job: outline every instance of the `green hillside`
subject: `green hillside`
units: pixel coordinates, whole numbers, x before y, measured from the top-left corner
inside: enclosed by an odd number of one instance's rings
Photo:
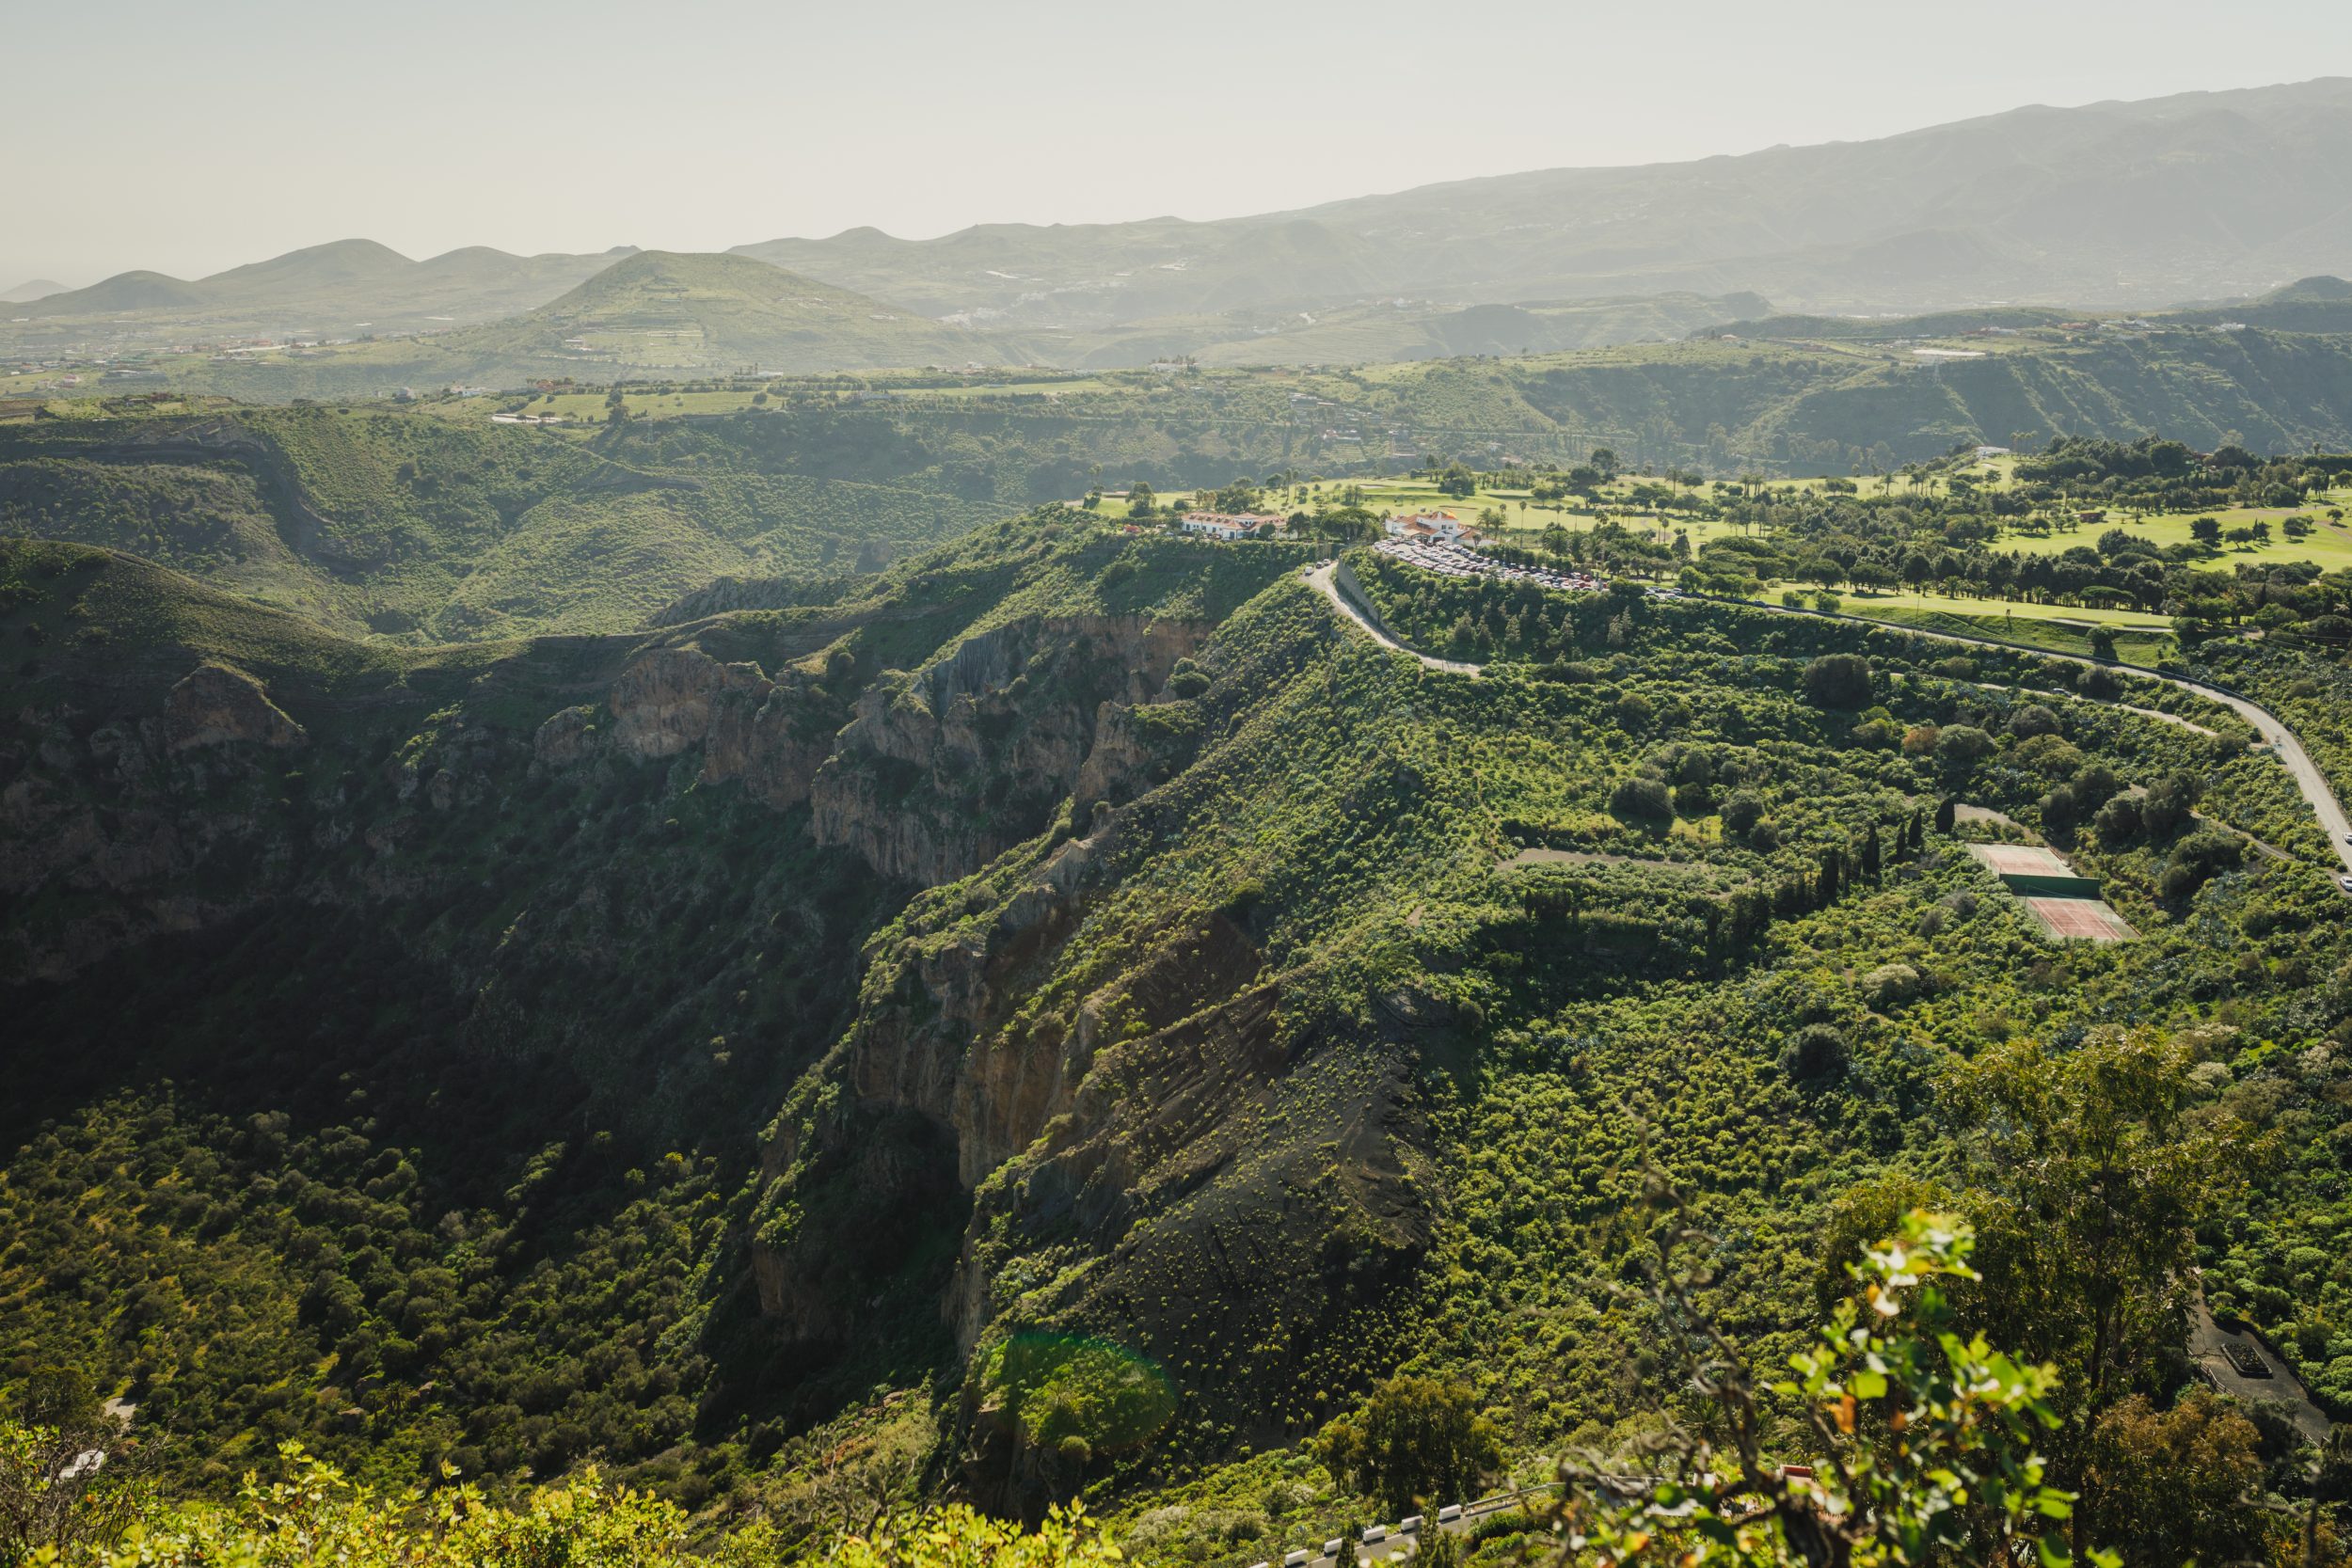
[[[78,421],[0,431],[0,532],[71,540],[139,554],[262,603],[299,611],[345,635],[381,634],[409,641],[461,641],[553,631],[614,631],[723,575],[819,577],[868,570],[991,516],[988,506],[918,490],[787,475],[646,471],[532,431],[375,410],[273,409],[201,418]]]
[[[2231,323],[2284,331],[2340,333],[2352,332],[2352,283],[2334,276],[2316,276],[2299,280],[2255,297],[2225,306],[2169,312],[2166,319],[2204,326]]]
[[[1201,367],[1084,372],[911,372],[788,377],[596,359],[635,352],[684,309],[711,325],[675,327],[697,343],[728,337],[742,361],[795,332],[810,355],[878,333],[829,363],[948,349],[926,325],[831,311],[806,319],[736,298],[614,283],[559,322],[448,334],[425,343],[177,365],[174,382],[267,401],[469,382],[511,387],[531,375],[581,378],[548,391],[444,409],[484,420],[499,408],[561,416],[612,455],[653,449],[725,467],[752,466],[1029,503],[1135,480],[1185,487],[1295,468],[1332,477],[1383,472],[1433,452],[1480,465],[1566,463],[1606,445],[1650,471],[1855,473],[1940,456],[1957,444],[2042,442],[2060,434],[2122,439],[2165,433],[2205,449],[2233,443],[2274,453],[2352,444],[2352,334],[2225,328],[2185,317],[2081,323],[2054,311],[1970,312],[1880,323],[1770,316],[1687,333],[1687,323],[1712,315],[1703,300],[1656,315],[1658,301],[1591,307],[1628,332],[1686,332],[1681,341],[1482,358],[1517,339],[1583,332],[1587,307],[1482,308],[1453,318],[1341,318],[1300,330],[1333,343],[1360,331],[1366,349],[1452,355],[1338,369]],[[622,403],[658,432],[611,431],[601,377],[623,377]],[[1287,330],[1232,346],[1235,357],[1279,360]],[[540,360],[532,344],[597,343]],[[50,411],[70,418],[88,405],[60,399]]]
[[[721,1525],[766,1518],[787,1554],[823,1545],[842,1503],[957,1495],[1017,1517],[1082,1495],[1137,1560],[1242,1565],[1381,1514],[1312,1440],[1399,1370],[1467,1391],[1510,1466],[1541,1471],[1569,1443],[1630,1456],[1666,1416],[1698,1418],[1661,1305],[1637,1288],[1661,1182],[1709,1259],[1694,1300],[1764,1366],[1792,1351],[1857,1243],[1915,1200],[1961,1208],[1986,1237],[1964,1320],[2062,1368],[2061,1481],[2157,1421],[2203,1421],[2177,1350],[2186,1260],[2217,1310],[2258,1323],[2331,1410],[2349,1409],[2337,1174],[2347,950],[2319,838],[2283,770],[2217,709],[2126,673],[2077,697],[2074,667],[1756,608],[1438,578],[1359,554],[1361,591],[1401,639],[1486,664],[1475,679],[1375,647],[1300,575],[1311,547],[1213,544],[1052,508],[978,528],[836,591],[632,631],[418,649],[350,638],[145,562],[55,543],[0,545],[0,754],[8,758],[5,1063],[24,1091],[0,1103],[0,1368],[66,1367],[131,1402],[174,1491],[219,1496],[288,1438],[392,1488],[455,1467],[500,1495],[592,1461]],[[2114,1285],[2132,1306],[2114,1340],[2074,1309],[2074,1212],[2022,1222],[2005,1149],[2128,1067],[2131,1177],[2174,1196]],[[2138,933],[2113,946],[2052,943],[1963,846],[1999,817],[2054,838]],[[385,460],[483,463],[485,451],[306,410],[257,420],[284,450],[344,452],[321,500],[371,519]],[[1965,544],[1937,507],[1888,499],[1840,526]],[[2256,1471],[2263,1437],[2242,1419],[2195,1429]],[[2269,1515],[2225,1498],[2204,1527],[2243,1544]],[[1983,1104],[2051,1073],[2022,1131]],[[1995,816],[1937,827],[1947,794]]]
[[[1292,470],[1332,478],[1402,472],[1431,453],[1480,467],[1569,466],[1602,445],[1648,473],[1682,467],[1715,475],[1860,473],[1943,456],[1957,444],[2042,443],[2059,434],[2123,439],[2168,433],[2205,450],[2233,442],[2268,453],[2352,445],[2352,337],[2175,328],[2140,332],[1924,340],[1959,357],[1920,356],[1920,343],[1715,339],[1505,359],[1441,359],[1330,371],[1116,372],[979,384],[902,376],[777,387],[756,406],[745,388],[707,413],[671,419],[660,397],[628,400],[648,417],[599,436],[600,450],[946,487],[1022,501],[1082,495],[1096,483],[1191,487]],[[532,405],[594,417],[604,399],[577,394]]]

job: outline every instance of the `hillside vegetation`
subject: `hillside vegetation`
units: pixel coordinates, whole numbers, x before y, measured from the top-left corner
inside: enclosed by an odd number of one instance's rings
[[[191,419],[84,421],[0,430],[0,532],[72,540],[135,553],[345,633],[439,641],[621,628],[721,575],[834,576],[866,569],[976,524],[989,512],[959,498],[792,474],[650,472],[531,431],[402,415],[381,408],[251,410]]]
[[[1350,563],[1397,634],[1486,664],[1474,679],[1377,648],[1301,576],[1308,546],[1204,543],[1057,506],[980,527],[827,593],[678,610],[664,629],[419,648],[349,638],[151,563],[55,542],[0,546],[0,733],[11,1097],[0,1111],[0,1385],[13,1397],[55,1372],[129,1402],[177,1493],[221,1498],[286,1438],[383,1487],[437,1483],[443,1461],[502,1498],[595,1462],[720,1526],[766,1519],[781,1550],[813,1550],[844,1513],[951,1494],[1022,1518],[1082,1496],[1138,1560],[1242,1565],[1381,1515],[1333,1434],[1400,1374],[1462,1391],[1507,1467],[1575,1450],[1635,1464],[1667,1417],[1698,1421],[1673,1298],[1634,1289],[1656,1250],[1705,1259],[1687,1297],[1763,1368],[1802,1347],[1861,1244],[1923,1204],[1966,1214],[1985,1282],[1954,1288],[1960,1320],[2053,1367],[2053,1474],[2136,1567],[2168,1561],[2155,1451],[2203,1443],[2223,1478],[2197,1539],[2262,1551],[2271,1525],[2241,1492],[2309,1493],[2290,1418],[2253,1423],[2187,1393],[2185,1280],[2263,1330],[2329,1413],[2352,1411],[2341,1182],[2352,962],[2320,840],[2283,770],[2217,710],[2124,672],[2087,688],[2074,667],[1740,606],[1435,578],[1360,553]],[[2049,942],[1964,843],[2004,832],[2057,841],[2139,934],[2113,946]],[[2111,1108],[2146,1245],[2105,1249],[2062,1151]],[[515,449],[629,473],[628,443],[707,440],[712,427],[633,420],[591,446]],[[1766,1392],[1770,1450],[1812,1454],[1813,1430]],[[325,442],[350,415],[301,410],[285,426]],[[368,481],[326,495],[367,516]]]

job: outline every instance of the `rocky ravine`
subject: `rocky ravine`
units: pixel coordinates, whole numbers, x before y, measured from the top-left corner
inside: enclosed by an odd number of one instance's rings
[[[1014,1317],[1127,1323],[1162,1354],[1205,1313],[1232,1346],[1327,1338],[1426,1242],[1410,1026],[1337,1052],[1326,1028],[1285,1018],[1285,992],[1239,910],[1173,925],[1061,1005],[1027,1008],[1095,908],[1183,824],[1150,804],[1200,742],[1200,704],[1169,694],[1170,674],[1209,638],[1206,625],[1092,617],[1009,622],[967,638],[925,669],[868,681],[718,658],[690,644],[575,650],[602,690],[519,733],[426,691],[292,698],[220,662],[105,689],[106,715],[64,702],[21,710],[0,735],[0,892],[12,909],[5,977],[59,979],[156,935],[212,927],[273,902],[451,909],[426,936],[468,1003],[466,1037],[615,1051],[615,1070],[644,1070],[588,1017],[511,1015],[497,1006],[501,973],[630,964],[658,909],[697,907],[664,878],[731,883],[724,847],[760,834],[662,849],[659,828],[686,784],[743,800],[918,894],[908,918],[867,944],[855,1020],[792,1095],[765,1148],[762,1218],[745,1254],[749,1296],[782,1345],[819,1358],[856,1339],[867,1303],[920,1272],[967,1351]],[[1019,1509],[1060,1487],[1069,1456],[1028,1451],[976,1383],[964,1420],[978,1491]],[[615,883],[610,841],[562,847],[592,803],[632,844],[638,880]],[[469,921],[512,883],[536,889],[506,937]],[[1072,1247],[1098,1263],[1040,1291],[1028,1257]],[[1314,1116],[1327,1125],[1320,1139],[1266,1139],[1266,1119]],[[492,859],[528,841],[541,857],[501,879]],[[909,1227],[946,1227],[925,1264]]]

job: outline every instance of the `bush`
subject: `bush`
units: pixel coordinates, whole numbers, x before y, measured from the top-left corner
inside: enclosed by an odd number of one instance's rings
[[[1789,1037],[1778,1054],[1778,1065],[1791,1079],[1802,1084],[1816,1084],[1842,1074],[1850,1058],[1846,1040],[1841,1032],[1832,1025],[1819,1022],[1804,1025]]]
[[[1987,732],[1978,726],[1961,724],[1943,727],[1937,734],[1935,754],[1957,772],[1965,772],[1983,757],[1994,751],[1995,743]]]
[[[2008,728],[2010,735],[2021,739],[2061,733],[2062,725],[2058,715],[2044,705],[2029,704],[2018,710],[2010,720]]]
[[[1804,668],[1804,686],[1807,698],[1817,706],[1835,709],[1856,709],[1868,705],[1872,696],[1871,670],[1866,658],[1852,654],[1830,654],[1816,657]]]
[[[1883,1010],[1914,999],[1924,991],[1924,981],[1917,970],[1909,964],[1897,962],[1880,966],[1863,976],[1861,983],[1865,995],[1875,1009]]]
[[[2187,897],[2214,877],[2241,864],[2244,857],[2244,844],[2235,834],[2208,828],[2186,836],[2174,845],[2158,882],[2163,896],[2175,900]]]
[[[1726,797],[1721,804],[1720,815],[1724,832],[1736,836],[1744,836],[1753,832],[1763,816],[1763,801],[1754,791],[1739,788]]]
[[[1661,780],[1635,774],[1620,781],[1612,792],[1610,808],[1613,815],[1623,820],[1655,821],[1671,816],[1672,802],[1667,787]]]
[[[2138,838],[2143,831],[2142,807],[2139,798],[2126,794],[2115,796],[2099,808],[2094,816],[2093,825],[2103,844],[2123,844]]]

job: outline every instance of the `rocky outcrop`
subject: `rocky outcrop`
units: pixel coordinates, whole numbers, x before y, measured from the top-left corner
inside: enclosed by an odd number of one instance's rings
[[[771,684],[755,664],[723,664],[695,650],[662,646],[642,654],[626,668],[611,690],[608,705],[615,720],[614,742],[624,754],[640,759],[668,757],[704,742],[710,735],[714,705],[729,695],[764,697]]]
[[[243,742],[281,749],[306,744],[305,730],[271,702],[262,683],[227,665],[207,662],[171,688],[165,704],[165,746],[170,753]]]
[[[917,675],[869,687],[812,786],[813,830],[819,843],[850,847],[883,874],[930,886],[955,879],[1039,832],[1079,780],[1105,712],[1145,701],[1162,689],[1175,662],[1197,648],[1208,628],[1194,624],[1124,617],[1021,622],[980,633]]]
[[[714,783],[738,779],[751,795],[781,810],[807,802],[816,773],[832,752],[844,711],[839,700],[796,673],[790,673],[753,700],[750,690],[732,690],[713,700],[711,727],[706,741],[703,779]]]
[[[1161,701],[1140,705],[1111,702],[1104,704],[1095,721],[1092,743],[1073,783],[1072,794],[1081,807],[1091,807],[1095,802],[1122,802],[1165,781],[1189,761],[1199,737],[1199,714],[1191,704]]]
[[[600,736],[594,708],[582,705],[562,710],[543,721],[533,736],[533,761],[546,768],[566,768],[588,759],[596,751]]]
[[[248,808],[245,785],[259,777],[269,749],[299,744],[300,731],[240,673],[208,666],[175,686],[151,718],[101,723],[67,705],[20,710],[0,747],[0,768],[10,780],[0,793],[0,900],[45,897],[50,912],[41,922],[9,922],[0,944],[0,980],[62,979],[130,942],[209,926],[254,895],[241,886],[231,900],[192,876],[216,855],[233,854],[259,884],[279,880],[293,858],[291,841]],[[201,811],[185,810],[183,789],[208,798]]]
[[[568,768],[585,761],[606,744],[631,760],[662,759],[700,747],[703,753],[702,780],[709,784],[737,781],[756,799],[780,809],[803,803],[845,715],[840,702],[797,671],[772,682],[754,663],[722,663],[693,648],[663,647],[644,652],[624,670],[606,699],[612,724],[600,732],[591,709],[565,710],[544,721],[534,740],[534,757],[544,768]]]
[[[1075,784],[1091,800],[1121,798],[1167,770],[1168,732],[1129,713],[1159,693],[1176,661],[1197,648],[1207,629],[1190,623],[1094,617],[1018,622],[974,636],[921,673],[876,680],[848,705],[825,683],[793,669],[772,681],[754,663],[723,663],[692,647],[657,646],[633,658],[609,690],[609,731],[585,708],[560,712],[544,722],[534,739],[534,759],[547,769],[579,766],[606,747],[630,760],[663,760],[700,748],[705,783],[739,782],[754,797],[780,809],[809,803],[817,843],[850,848],[878,872],[900,881],[932,886],[962,876],[1041,831]]]

